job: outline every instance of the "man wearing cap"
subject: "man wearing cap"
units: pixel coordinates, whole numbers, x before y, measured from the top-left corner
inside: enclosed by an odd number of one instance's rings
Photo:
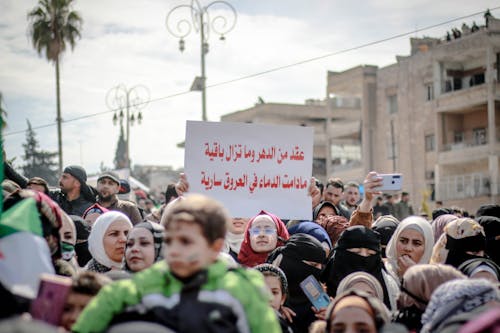
[[[59,185],[60,189],[48,189],[48,195],[69,215],[76,215],[81,216],[87,208],[94,204],[96,195],[95,190],[90,186],[86,184],[87,178],[86,172],[81,166],[71,165],[65,168],[59,180]],[[32,184],[44,184],[36,180],[41,178],[35,177],[30,180],[19,173],[8,163],[4,161],[5,178],[14,181],[22,188],[32,188]]]
[[[59,180],[59,184],[60,190],[51,190],[49,194],[52,199],[57,202],[62,209],[69,215],[75,215],[82,216],[86,209],[95,203],[95,194],[92,188],[86,184],[87,178],[86,171],[80,166],[72,165],[65,168]]]
[[[119,200],[117,194],[119,193],[120,185],[119,177],[115,173],[108,171],[103,173],[98,177],[97,184],[98,199],[97,202],[102,206],[110,210],[119,211],[128,216],[130,220],[134,225],[141,222],[142,220],[141,214],[135,204],[129,201]]]

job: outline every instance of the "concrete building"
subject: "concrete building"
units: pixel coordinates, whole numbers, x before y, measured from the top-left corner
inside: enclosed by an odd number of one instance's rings
[[[376,114],[376,90],[377,66],[359,66],[343,72],[327,72],[327,115],[327,130],[330,149],[330,153],[327,152],[327,175],[338,177],[346,181],[353,180],[361,181],[368,172],[373,169],[374,162],[373,149],[373,134],[374,122],[373,118]]]
[[[500,21],[490,17],[488,27],[483,26],[474,32],[463,26],[461,37],[448,39],[425,38],[410,38],[411,52],[410,56],[396,56],[397,62],[387,67],[360,66],[341,72],[328,72],[325,102],[310,102],[303,105],[264,103],[249,109],[223,116],[221,121],[235,121],[313,126],[315,130],[314,175],[322,180],[333,176],[361,182],[368,171],[373,170],[383,173],[401,172],[404,176],[404,189],[410,193],[413,206],[418,210],[425,194],[432,194],[432,199],[443,201],[445,206],[456,205],[474,213],[480,204],[500,202],[499,162],[500,154],[500,65]]]
[[[402,172],[405,177],[405,187],[412,195],[414,203],[420,203],[425,190],[433,191],[435,199],[443,201],[446,207],[457,205],[473,213],[481,203],[499,203],[500,109],[500,88],[497,83],[500,76],[497,66],[500,55],[500,20],[490,19],[489,28],[483,27],[473,33],[464,31],[461,37],[447,41],[431,38],[411,39],[411,56],[397,58],[397,63],[377,71],[377,109],[374,138],[377,144],[372,149],[376,157],[373,165],[376,170]]]

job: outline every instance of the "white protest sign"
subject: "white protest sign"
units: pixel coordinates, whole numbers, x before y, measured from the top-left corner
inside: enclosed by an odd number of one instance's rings
[[[312,173],[313,131],[312,127],[219,122],[188,121],[186,128],[185,153],[185,171],[190,187],[190,193],[201,193],[214,198],[223,203],[233,217],[253,217],[263,210],[273,213],[283,219],[299,219],[312,220],[311,198],[308,194],[308,188]]]

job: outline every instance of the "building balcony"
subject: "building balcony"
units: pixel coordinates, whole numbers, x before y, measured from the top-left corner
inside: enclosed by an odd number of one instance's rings
[[[438,163],[444,165],[449,164],[473,162],[487,157],[490,153],[489,149],[487,132],[486,131],[480,135],[476,135],[475,139],[468,140],[464,140],[460,142],[447,144],[443,146],[442,150],[438,152]],[[500,131],[500,127],[495,128],[495,154],[500,154]]]
[[[486,196],[490,194],[490,180],[488,174],[478,173],[469,173],[471,174],[466,174],[441,177],[438,181],[437,194],[437,199],[443,201],[470,198],[474,198],[480,196]]]
[[[487,92],[488,84],[481,84],[473,87],[442,93],[436,100],[436,112],[455,112],[460,111],[469,112],[478,106],[485,105],[487,104]],[[495,88],[495,99],[500,99],[500,89],[497,85]]]
[[[341,97],[337,96],[332,98],[329,98],[327,103],[328,107],[328,114],[331,118],[335,119],[358,120],[361,118],[361,99],[358,97]]]
[[[444,150],[438,153],[438,163],[444,165],[448,164],[465,163],[472,162],[476,161],[480,159],[487,158],[489,152],[489,148],[487,143],[482,144],[478,144],[471,142],[461,142],[459,143],[449,144],[444,146]]]
[[[361,132],[361,123],[358,119],[358,121],[340,122],[333,122],[330,127],[328,131],[331,138],[344,138],[359,137]]]

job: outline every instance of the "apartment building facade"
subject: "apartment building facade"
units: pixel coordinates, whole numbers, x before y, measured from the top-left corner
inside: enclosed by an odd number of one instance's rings
[[[310,126],[315,127],[314,175],[323,180],[333,176],[361,182],[368,171],[373,170],[384,173],[399,172],[404,175],[404,189],[410,193],[414,206],[419,208],[424,196],[443,201],[446,206],[460,206],[473,213],[481,203],[500,203],[500,84],[500,20],[490,18],[488,27],[483,26],[474,32],[464,32],[460,38],[446,40],[426,37],[410,39],[411,55],[397,56],[394,64],[381,68],[374,66],[358,66],[342,72],[327,72],[326,98],[321,102],[315,101],[300,105],[266,103],[221,117],[223,121],[261,122]]]

